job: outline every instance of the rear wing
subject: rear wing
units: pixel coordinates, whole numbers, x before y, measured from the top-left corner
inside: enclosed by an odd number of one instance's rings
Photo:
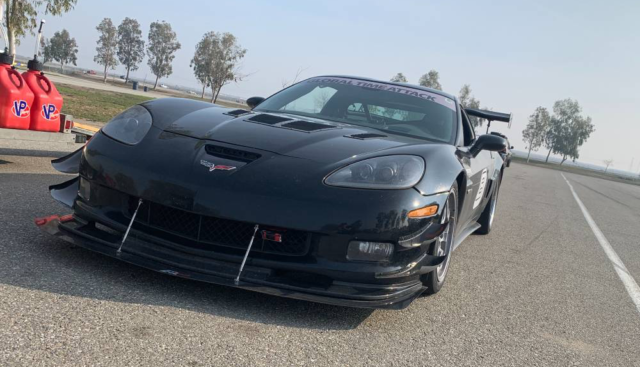
[[[465,112],[470,116],[478,117],[479,118],[488,120],[487,132],[492,121],[499,121],[508,123],[508,128],[511,128],[512,114],[479,109],[469,108],[464,108]]]

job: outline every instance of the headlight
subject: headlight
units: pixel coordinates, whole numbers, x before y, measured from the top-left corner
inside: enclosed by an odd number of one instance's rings
[[[354,163],[335,172],[328,176],[325,180],[326,185],[355,188],[380,189],[403,189],[412,187],[418,183],[422,177],[425,171],[425,162],[421,157],[409,155],[395,155],[368,159]]]
[[[138,105],[133,107],[132,107],[115,117],[102,128],[103,133],[112,138],[125,144],[134,145],[141,141],[150,129],[152,124],[152,119],[151,115],[147,109]]]

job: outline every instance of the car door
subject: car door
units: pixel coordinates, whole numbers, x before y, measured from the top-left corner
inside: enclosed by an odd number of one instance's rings
[[[488,195],[490,188],[490,178],[493,177],[493,153],[488,151],[480,151],[478,155],[473,157],[469,154],[463,154],[459,155],[460,160],[466,172],[467,178],[466,189],[462,206],[459,216],[459,229],[462,230],[479,218],[488,199]],[[475,133],[468,117],[461,107],[462,122],[464,133],[463,146],[459,147],[462,152],[467,152],[476,139]]]

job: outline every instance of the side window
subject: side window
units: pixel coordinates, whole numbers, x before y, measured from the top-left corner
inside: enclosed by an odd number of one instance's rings
[[[364,105],[358,102],[349,105],[345,115],[345,119],[349,121],[360,122],[367,122],[368,120],[366,113],[364,109]]]
[[[473,128],[467,115],[462,107],[463,106],[459,106],[461,110],[463,130],[464,146],[468,146],[472,144],[472,143],[475,139],[475,133]]]

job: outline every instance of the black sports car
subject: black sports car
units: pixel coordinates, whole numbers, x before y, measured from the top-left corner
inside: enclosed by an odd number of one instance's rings
[[[285,89],[266,99],[255,97],[247,100],[252,110],[231,109],[207,103],[183,99],[159,99],[134,106],[113,119],[80,150],[52,162],[55,168],[66,173],[79,173],[79,177],[51,188],[52,197],[73,208],[73,214],[36,219],[36,224],[49,233],[79,246],[166,274],[304,300],[367,308],[403,308],[422,293],[438,293],[445,280],[452,252],[471,232],[486,234],[491,230],[504,164],[498,152],[506,147],[505,139],[492,135],[476,136],[467,115],[499,120],[508,119],[510,115],[462,108],[454,96],[418,86],[351,77],[332,76],[310,78]]]

